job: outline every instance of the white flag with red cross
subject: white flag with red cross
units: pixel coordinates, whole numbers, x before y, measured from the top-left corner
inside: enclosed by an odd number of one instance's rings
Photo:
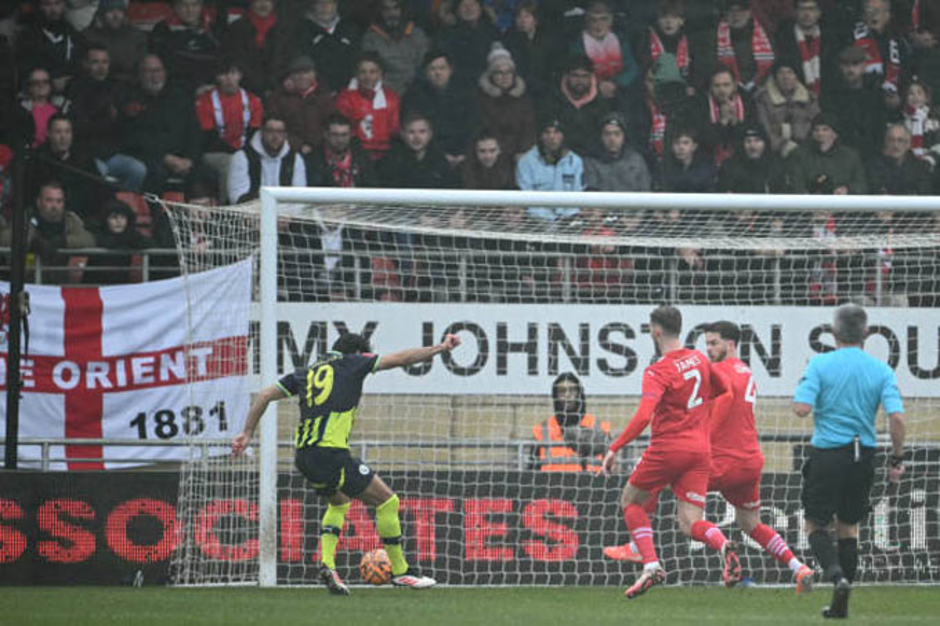
[[[251,285],[251,260],[190,276],[138,284],[95,288],[28,285],[30,303],[28,352],[21,357],[22,390],[18,431],[20,439],[126,439],[183,443],[192,438],[229,438],[240,430],[249,405],[247,344],[248,340]],[[112,469],[160,460],[189,459],[186,446],[119,446],[107,445],[53,445],[49,457],[66,460],[51,465],[54,470]],[[8,307],[4,304],[0,318],[0,438],[5,435]],[[42,455],[39,446],[20,444],[18,457],[24,467],[36,467]],[[0,302],[9,302],[9,284],[0,282]],[[132,459],[135,463],[110,462],[106,459]],[[214,453],[225,453],[225,448],[216,447]]]

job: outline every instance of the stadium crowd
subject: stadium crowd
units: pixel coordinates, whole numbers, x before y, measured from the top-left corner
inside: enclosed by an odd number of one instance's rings
[[[940,111],[931,101],[940,88],[940,3],[922,0],[380,0],[39,0],[0,7],[0,246],[9,246],[13,195],[20,192],[30,210],[29,246],[50,265],[63,264],[62,249],[97,246],[121,251],[91,264],[131,266],[133,249],[174,246],[161,206],[140,195],[220,206],[256,199],[261,185],[415,188],[924,195],[940,193]],[[287,226],[286,241],[307,251],[315,268],[285,287],[299,299],[346,298],[429,299],[453,282],[500,285],[500,289],[469,289],[479,297],[505,301],[536,301],[557,297],[560,264],[547,253],[573,258],[565,273],[574,297],[589,301],[656,301],[663,296],[662,272],[678,275],[679,300],[831,304],[871,292],[876,272],[891,280],[885,290],[894,303],[935,306],[938,250],[928,249],[909,262],[885,248],[864,255],[790,258],[772,254],[557,244],[366,233],[319,222]],[[877,217],[791,215],[764,221],[747,212],[714,216],[707,226],[733,235],[763,237],[800,232],[819,239],[866,233],[940,232],[940,220],[881,212]],[[606,236],[662,231],[702,223],[676,211],[644,214],[634,219],[594,210],[531,208],[501,216],[507,227]],[[484,260],[458,279],[451,262],[433,256],[442,250],[463,250]],[[94,283],[133,280],[134,272],[86,270],[84,279]],[[472,228],[476,213],[456,212],[449,227]],[[23,189],[16,189],[11,174],[17,158],[25,162]],[[786,278],[771,286],[765,274],[773,268]],[[393,248],[412,258],[387,258],[379,253]],[[353,281],[346,270],[366,270]],[[53,279],[75,280],[75,271]]]

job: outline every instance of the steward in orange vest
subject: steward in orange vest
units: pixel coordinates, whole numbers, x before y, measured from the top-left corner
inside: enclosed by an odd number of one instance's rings
[[[552,386],[552,395],[555,413],[545,421],[532,427],[536,442],[555,442],[567,444],[551,446],[536,445],[534,451],[535,467],[543,471],[579,472],[583,471],[600,472],[601,462],[610,442],[610,425],[607,421],[598,422],[594,416],[587,413],[583,385],[573,373],[563,373],[556,378]]]

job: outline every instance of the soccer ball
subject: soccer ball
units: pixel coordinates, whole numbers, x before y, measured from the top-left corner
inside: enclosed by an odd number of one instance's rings
[[[392,577],[392,571],[391,562],[385,550],[383,549],[376,549],[364,554],[360,563],[360,572],[364,580],[369,583],[375,585],[382,585],[388,583]]]

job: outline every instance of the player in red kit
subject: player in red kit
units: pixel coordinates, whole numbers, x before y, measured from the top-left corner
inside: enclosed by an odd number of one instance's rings
[[[706,348],[714,370],[721,373],[731,386],[734,395],[729,402],[713,404],[710,422],[711,458],[712,465],[708,491],[718,491],[735,509],[735,519],[738,526],[782,564],[790,568],[795,577],[797,593],[807,593],[812,589],[813,571],[796,558],[786,543],[774,529],[760,522],[760,482],[764,461],[755,422],[754,409],[757,397],[756,385],[750,369],[738,356],[737,350],[741,334],[740,328],[730,321],[719,321],[710,325],[705,332]]]
[[[619,438],[612,444],[603,461],[603,469],[607,474],[613,469],[616,453],[625,445],[636,438],[652,422],[650,443],[624,488],[621,498],[625,521],[642,557],[643,572],[625,592],[626,597],[632,599],[665,580],[665,573],[658,559],[646,506],[660,489],[670,485],[678,501],[678,521],[681,532],[720,552],[725,564],[725,579],[733,583],[740,579],[740,563],[732,545],[716,525],[703,519],[710,470],[709,405],[711,400],[718,403],[727,402],[731,394],[728,384],[719,376],[714,376],[708,358],[697,350],[685,348],[679,338],[682,323],[680,311],[673,306],[659,306],[650,315],[651,334],[663,357],[644,371],[640,404],[634,416]]]

